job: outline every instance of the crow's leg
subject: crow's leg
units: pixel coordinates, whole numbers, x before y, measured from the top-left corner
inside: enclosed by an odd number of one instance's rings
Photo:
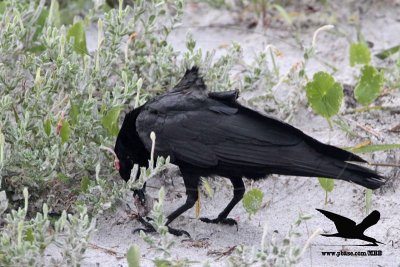
[[[227,217],[230,212],[241,199],[242,199],[245,192],[245,187],[243,181],[241,177],[237,177],[235,178],[229,178],[234,188],[234,194],[232,199],[224,210],[220,213],[216,219],[202,218],[199,219],[202,221],[208,223],[234,225],[238,226],[236,220]]]
[[[198,198],[198,191],[197,189],[200,178],[198,177],[200,176],[190,175],[182,172],[186,189],[187,198],[185,203],[180,207],[169,215],[167,218],[166,226],[168,227],[169,234],[170,233],[177,236],[186,235],[190,238],[190,234],[186,231],[172,228],[168,226],[171,222],[184,212],[193,207],[196,202]],[[134,233],[138,232],[142,230],[145,232],[156,232],[155,228],[148,222],[143,219],[144,218],[139,218],[139,221],[146,227],[144,228],[134,229]]]
[[[168,226],[173,220],[189,209],[193,207],[198,199],[198,186],[200,179],[200,177],[182,169],[181,168],[181,172],[183,177],[186,190],[187,198],[185,203],[180,207],[169,215],[167,218],[166,226],[167,226],[170,233],[175,235],[180,236],[184,234],[190,237],[190,234],[186,231],[172,228]]]

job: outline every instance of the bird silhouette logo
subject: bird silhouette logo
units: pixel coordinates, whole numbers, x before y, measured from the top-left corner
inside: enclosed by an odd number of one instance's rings
[[[379,221],[380,217],[380,212],[376,210],[372,211],[361,223],[357,224],[352,220],[343,216],[324,210],[316,209],[324,215],[329,219],[334,222],[338,233],[332,234],[322,234],[322,236],[329,237],[339,237],[349,239],[356,239],[366,241],[370,244],[360,245],[357,246],[378,246],[378,244],[384,244],[371,237],[364,235],[365,230],[374,225]]]

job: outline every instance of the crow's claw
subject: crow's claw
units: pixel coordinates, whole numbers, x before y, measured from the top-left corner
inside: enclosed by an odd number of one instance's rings
[[[150,233],[157,232],[153,225],[147,221],[142,217],[139,217],[138,219],[141,224],[143,224],[144,228],[138,228],[134,230],[133,231],[134,234],[143,231],[146,233]],[[185,235],[191,238],[190,234],[186,231],[172,228],[168,226],[167,225],[168,232],[176,236],[180,236]],[[154,219],[147,217],[145,218],[149,220],[151,220],[150,221]]]
[[[139,216],[139,218],[138,219],[141,224],[143,224],[144,228],[138,228],[134,230],[133,229],[133,234],[138,233],[141,231],[146,232],[144,233],[149,233],[156,232],[156,231],[152,224],[146,221],[143,217]]]
[[[155,227],[152,228],[137,228],[132,231],[133,234],[140,233],[140,231],[142,231],[146,233],[152,233],[157,231],[153,228]]]
[[[174,235],[176,236],[180,236],[185,235],[189,238],[191,238],[190,234],[186,231],[185,230],[175,229],[168,226],[168,231],[169,233]]]
[[[232,226],[236,225],[237,229],[238,227],[238,225],[237,221],[231,218],[220,218],[212,219],[206,218],[202,217],[204,218],[200,218],[200,220],[206,223],[219,224],[223,224]]]

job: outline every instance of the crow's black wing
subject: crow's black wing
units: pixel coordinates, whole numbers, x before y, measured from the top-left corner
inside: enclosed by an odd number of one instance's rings
[[[169,155],[174,159],[180,160],[201,167],[208,167],[215,166],[222,162],[232,165],[268,168],[291,168],[298,171],[313,172],[319,168],[318,163],[321,157],[311,146],[305,143],[305,134],[291,126],[238,105],[234,106],[229,106],[212,99],[190,98],[175,93],[158,98],[143,109],[136,122],[138,134],[148,150],[152,147],[149,135],[152,130],[156,133],[156,152],[160,155]]]
[[[380,218],[380,214],[379,211],[375,210],[369,214],[361,223],[357,225],[357,228],[363,232],[368,228],[374,225],[378,222]]]
[[[136,130],[147,151],[151,150],[150,132],[154,131],[157,137],[155,155],[170,156],[174,161],[205,168],[220,166],[220,170],[229,168],[238,174],[252,178],[256,178],[266,173],[272,173],[290,175],[334,178],[350,181],[374,190],[384,184],[383,178],[373,171],[366,168],[348,163],[347,161],[363,161],[363,159],[347,151],[319,142],[290,125],[266,116],[230,101],[225,102],[211,98],[205,95],[205,91],[197,90],[174,91],[155,98],[144,106],[136,120]]]
[[[329,219],[334,222],[335,226],[339,233],[342,232],[346,232],[350,230],[356,226],[356,223],[352,220],[340,215],[324,210],[319,209],[315,209],[317,210],[327,217]]]
[[[237,90],[230,90],[232,91],[214,92],[210,92],[209,91],[208,96],[213,99],[222,101],[229,104],[230,103],[235,103],[237,99],[239,96],[239,91]]]

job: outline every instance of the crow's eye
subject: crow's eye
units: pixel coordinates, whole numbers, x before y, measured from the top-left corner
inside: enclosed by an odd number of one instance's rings
[[[132,160],[131,156],[127,156],[127,158],[128,162],[132,164],[133,166],[134,162],[133,164],[133,158]]]

